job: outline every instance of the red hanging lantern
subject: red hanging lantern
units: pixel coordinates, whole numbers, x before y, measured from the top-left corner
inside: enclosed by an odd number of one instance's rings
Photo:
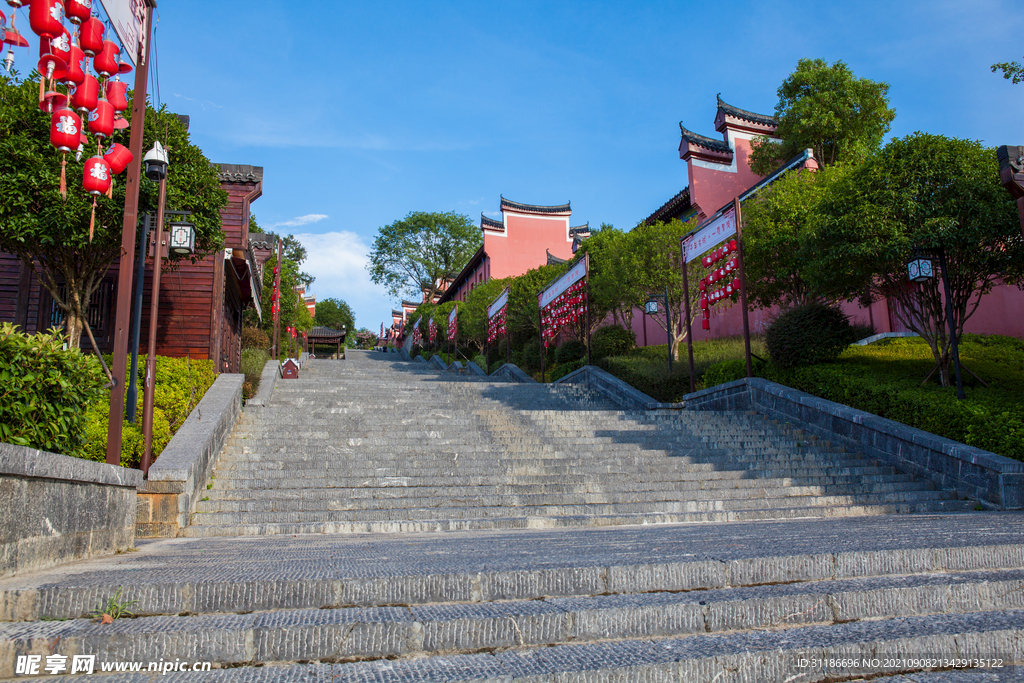
[[[95,56],[103,50],[104,46],[105,28],[102,22],[97,17],[91,17],[81,24],[79,32],[79,39],[80,45],[85,54],[91,57]]]
[[[71,57],[71,49],[72,41],[70,33],[62,26],[61,33],[52,39],[44,38],[40,38],[40,55],[41,57],[48,53],[60,58],[66,66]]]
[[[117,175],[123,172],[126,167],[131,163],[133,156],[126,146],[114,142],[104,154],[103,157],[108,163],[113,174]]]
[[[68,100],[67,96],[57,91],[49,90],[43,92],[39,104],[39,108],[46,113],[52,113],[67,104]]]
[[[31,29],[39,36],[51,39],[61,34],[63,27],[63,6],[60,0],[31,0],[29,12],[29,18]]]
[[[705,310],[707,309],[709,305],[709,301],[707,297],[706,296],[702,296],[699,302],[699,306],[700,308]]]
[[[102,96],[97,102],[94,110],[89,115],[89,132],[102,139],[108,137],[113,133],[114,117],[114,107]]]
[[[83,82],[76,86],[72,100],[72,106],[84,114],[96,108],[99,94],[99,82],[95,77],[86,72]]]
[[[127,84],[117,80],[113,80],[106,83],[104,88],[107,100],[111,103],[115,111],[119,112],[127,109],[128,105],[126,97]]]
[[[702,329],[705,330],[709,330],[710,328],[709,319],[703,319],[702,322]]]
[[[729,246],[731,251],[734,252],[738,251],[738,243],[736,239],[731,239],[729,242]]]
[[[62,197],[66,197],[66,154],[78,145],[81,133],[81,121],[79,116],[72,110],[65,106],[51,115],[50,142],[62,153],[60,183],[60,192]]]
[[[91,16],[92,5],[91,0],[65,0],[64,7],[68,20],[74,24],[79,25],[88,20]]]
[[[103,49],[95,56],[93,64],[94,68],[99,75],[105,78],[108,78],[115,74],[119,73],[119,67],[117,58],[119,51],[117,44],[109,40],[104,40],[103,45]]]
[[[739,291],[740,289],[740,280],[738,277],[733,279],[732,284],[734,291]]]
[[[77,44],[72,43],[70,50],[70,55],[68,59],[64,82],[69,85],[76,85],[80,84],[85,80],[86,58],[84,53]]]
[[[134,69],[130,64],[124,61],[123,57],[119,57],[119,74],[125,74],[130,72]]]
[[[707,287],[707,282],[704,278],[699,281],[699,290],[702,292],[706,291]]]
[[[98,195],[106,193],[111,188],[111,176],[109,167],[101,156],[93,156],[85,162],[83,174],[83,187],[88,193],[93,195],[92,211],[90,221],[89,238],[90,244],[94,234],[96,199]]]

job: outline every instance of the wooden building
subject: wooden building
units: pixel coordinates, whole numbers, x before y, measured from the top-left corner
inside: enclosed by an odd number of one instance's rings
[[[218,372],[237,372],[240,366],[242,312],[249,306],[261,311],[262,267],[271,253],[259,240],[263,235],[248,235],[250,206],[262,193],[263,167],[244,165],[218,164],[221,186],[228,194],[228,203],[221,212],[224,248],[193,262],[182,261],[173,268],[164,270],[161,279],[157,341],[157,355],[215,360]],[[33,269],[26,268],[15,256],[0,251],[0,322],[11,322],[30,333],[63,326],[63,313],[55,305]],[[111,352],[118,265],[116,260],[89,303],[88,319],[100,351]],[[147,260],[144,288],[140,349],[144,354],[148,341],[152,262]],[[91,348],[88,338],[83,334],[82,347]],[[147,252],[153,256],[152,233]]]

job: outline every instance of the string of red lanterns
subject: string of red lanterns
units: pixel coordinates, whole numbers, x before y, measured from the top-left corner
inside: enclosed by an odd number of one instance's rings
[[[541,310],[542,335],[546,349],[562,327],[575,323],[587,312],[586,281],[580,280],[569,287],[562,293],[556,297],[546,306]]]
[[[727,300],[732,301],[734,296],[739,294],[740,282],[738,275],[738,257],[730,255],[738,253],[738,244],[736,239],[731,239],[702,258],[701,263],[704,268],[710,269],[710,273],[699,281],[700,297],[699,305],[702,312],[702,330],[710,330],[710,306],[723,302]],[[715,283],[724,283],[718,287],[712,288]]]
[[[498,337],[505,334],[507,329],[507,313],[508,305],[506,304],[493,316],[488,321],[488,343],[493,343],[497,341]]]
[[[28,4],[30,28],[40,37],[38,69],[40,74],[39,107],[50,116],[50,142],[61,154],[60,194],[67,197],[66,175],[67,153],[74,150],[76,161],[80,160],[88,139],[85,128],[97,141],[96,154],[86,160],[83,170],[82,188],[93,197],[89,234],[90,243],[94,237],[96,201],[99,195],[112,196],[113,176],[122,173],[132,160],[132,155],[125,146],[113,142],[105,153],[102,145],[109,140],[114,130],[128,127],[128,122],[119,114],[128,108],[126,83],[120,82],[120,75],[133,69],[121,58],[118,44],[107,38],[104,23],[92,13],[92,0],[5,0],[13,10],[9,28],[4,14],[0,11],[0,35],[9,48],[4,64],[9,72],[14,63],[13,47],[27,47],[28,43],[15,27],[16,10]],[[64,25],[65,16],[72,25],[73,33]],[[89,59],[99,78],[90,72]],[[64,86],[65,92],[58,90],[58,83]]]
[[[437,331],[437,327],[436,323],[432,317],[429,321],[428,330],[429,328],[429,341],[432,347],[436,343]]]

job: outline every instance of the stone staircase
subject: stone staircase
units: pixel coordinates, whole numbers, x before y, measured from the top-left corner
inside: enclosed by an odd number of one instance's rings
[[[426,365],[399,362],[384,354],[351,352],[347,361],[314,361],[296,380],[280,381],[268,406],[246,410],[219,459],[207,498],[198,503],[186,536],[363,532],[410,532],[702,522],[970,510],[974,504],[856,453],[850,453],[756,414],[673,411],[624,411],[574,385],[516,384],[438,371]]]
[[[138,551],[0,581],[0,679],[26,680],[15,672],[19,658],[96,655],[96,674],[64,677],[113,683],[470,682],[506,683],[761,682],[1007,683],[1024,678],[1024,569],[1024,520],[1019,513],[958,513],[972,506],[911,477],[752,414],[623,411],[576,387],[508,384],[445,373],[385,356],[351,352],[347,361],[317,361],[295,381],[280,382],[268,406],[245,411],[185,538],[138,542]],[[135,615],[103,624],[89,615],[114,600]],[[173,670],[204,661],[213,667],[206,673]]]

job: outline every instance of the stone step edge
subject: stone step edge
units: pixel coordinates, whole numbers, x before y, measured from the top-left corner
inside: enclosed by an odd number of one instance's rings
[[[706,634],[759,629],[787,629],[902,617],[987,612],[994,610],[993,595],[1018,594],[1000,610],[1024,609],[1020,593],[1024,580],[1020,569],[1002,575],[983,571],[959,581],[922,581],[906,586],[906,577],[886,577],[890,580],[850,580],[823,587],[813,583],[780,595],[729,595],[730,588],[675,601],[681,594],[661,594],[646,604],[626,604],[600,596],[539,601],[491,603],[485,607],[453,604],[354,609],[288,610],[229,615],[191,615],[172,618],[146,617],[108,627],[98,627],[93,619],[0,626],[0,661],[14,662],[17,655],[34,652],[60,641],[62,654],[107,653],[111,647],[121,659],[172,659],[183,652],[196,659],[232,665],[271,664],[301,660],[346,660],[440,654],[459,655],[500,648],[550,646],[654,638],[683,638]],[[141,639],[142,651],[127,651],[125,636]],[[0,663],[0,676],[10,675]]]
[[[132,611],[144,616],[268,610],[281,608],[306,609],[422,604],[442,602],[479,603],[501,600],[531,600],[543,598],[689,591],[902,575],[1024,568],[1024,543],[943,548],[919,548],[755,557],[729,560],[557,567],[537,570],[523,569],[304,580],[288,579],[265,579],[229,581],[149,582],[122,586],[122,601],[138,600]],[[33,621],[45,618],[77,618],[92,611],[112,590],[100,585],[73,586],[70,578],[42,588],[12,588],[0,590],[0,622]],[[177,599],[173,605],[157,606],[154,602],[173,594]],[[296,590],[297,580],[304,586],[300,596]]]

